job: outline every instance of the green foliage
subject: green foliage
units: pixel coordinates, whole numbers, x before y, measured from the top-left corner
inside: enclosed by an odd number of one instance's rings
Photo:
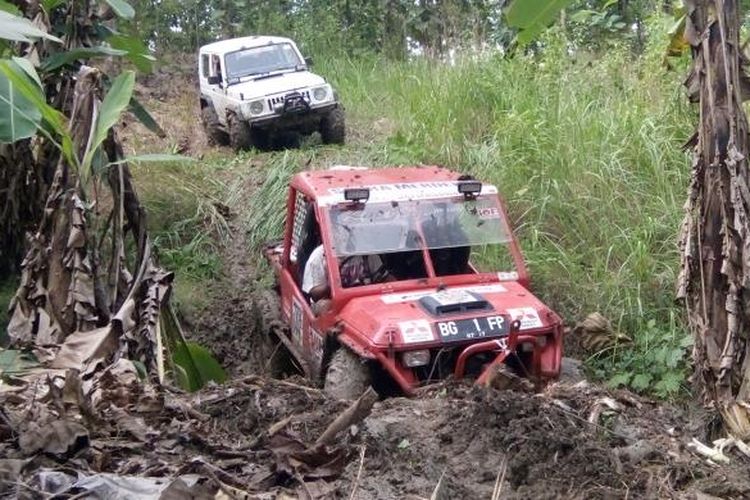
[[[207,349],[193,342],[185,342],[177,345],[173,353],[172,358],[175,367],[177,383],[184,389],[192,392],[199,389],[209,382],[223,383],[226,379],[226,374],[221,366]]]
[[[0,348],[0,377],[4,377],[7,375],[16,375],[32,368],[39,366],[38,362],[32,354],[23,351],[13,350],[8,350]]]
[[[62,52],[57,52],[44,61],[40,66],[40,70],[44,72],[49,72],[54,71],[61,67],[74,61],[85,59],[90,59],[95,57],[124,56],[127,52],[122,50],[118,50],[105,46],[96,46],[94,47],[85,47],[77,48]]]
[[[83,169],[80,175],[85,175],[93,159],[94,155],[107,136],[110,130],[119,119],[124,110],[127,108],[130,102],[135,84],[135,73],[131,71],[126,71],[118,76],[113,82],[109,90],[105,96],[100,106],[92,140],[84,157],[82,164]]]
[[[20,66],[15,60],[0,60],[0,73],[11,82],[15,90],[36,107],[41,114],[43,122],[52,133],[43,128],[39,128],[39,131],[49,138],[62,152],[71,165],[77,165],[78,161],[73,151],[72,140],[67,128],[64,115],[48,104],[39,84],[40,79],[32,68]]]
[[[0,39],[8,40],[16,42],[31,42],[37,39],[44,38],[62,44],[61,40],[34,26],[31,22],[24,18],[19,16],[17,12],[9,12],[8,10],[0,9]]]
[[[112,9],[120,18],[131,19],[135,16],[135,12],[132,6],[124,0],[105,0],[106,2]]]
[[[597,355],[589,363],[598,375],[608,379],[608,385],[614,387],[625,386],[639,392],[652,393],[664,398],[676,396],[684,387],[690,354],[688,349],[692,344],[692,337],[686,332],[680,333],[679,328],[662,329],[657,326],[657,322],[652,319],[634,337],[634,343],[617,348],[610,352]]]
[[[572,3],[572,0],[514,0],[506,12],[508,22],[511,26],[519,29],[520,31],[517,37],[519,44],[523,45],[533,40],[548,26],[552,23],[559,14],[560,11]]]
[[[41,121],[41,113],[35,105],[25,97],[3,73],[0,77],[0,142],[8,143],[34,136]],[[16,62],[11,61],[8,65],[15,65],[17,73],[21,71]]]

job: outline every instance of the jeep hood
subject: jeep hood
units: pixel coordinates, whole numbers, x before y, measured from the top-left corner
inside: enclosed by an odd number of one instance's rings
[[[464,329],[475,324],[474,319],[478,320],[477,325],[489,325],[494,329],[504,320],[496,320],[498,316],[521,320],[521,333],[546,332],[560,324],[560,318],[523,286],[515,282],[503,282],[480,285],[450,287],[439,293],[435,288],[354,298],[349,301],[339,314],[345,328],[363,347],[386,349],[390,345],[397,349],[407,349],[417,347],[439,346],[448,340],[452,345],[482,340],[481,336],[456,339],[447,339],[448,331]],[[494,337],[505,336],[494,331]]]
[[[275,94],[321,85],[326,83],[322,77],[308,71],[299,71],[295,72],[282,73],[277,75],[265,77],[258,80],[250,80],[235,84],[228,87],[229,94],[238,99],[251,100]]]

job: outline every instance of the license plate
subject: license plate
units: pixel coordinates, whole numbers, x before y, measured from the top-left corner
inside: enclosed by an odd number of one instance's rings
[[[436,323],[436,331],[440,339],[444,342],[450,342],[466,340],[491,338],[505,336],[509,333],[509,327],[507,319],[502,316],[489,316],[485,317],[440,322]]]

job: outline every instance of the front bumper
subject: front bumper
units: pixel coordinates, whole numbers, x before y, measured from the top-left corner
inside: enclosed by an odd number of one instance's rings
[[[280,109],[275,113],[248,120],[252,127],[259,128],[292,128],[300,126],[308,126],[317,127],[321,119],[331,111],[340,105],[336,102],[315,106],[309,106],[305,109],[295,108]]]
[[[461,379],[468,375],[475,376],[477,384],[486,384],[495,366],[504,363],[514,363],[520,360],[519,355],[524,348],[530,348],[524,354],[528,364],[525,368],[525,375],[534,380],[549,380],[559,376],[562,353],[562,328],[556,325],[552,331],[532,333],[520,332],[520,321],[512,321],[510,333],[505,337],[469,344],[459,349],[450,373],[454,379]],[[395,353],[378,350],[373,353],[379,365],[389,374],[404,393],[412,396],[419,386],[430,381],[418,378],[413,369],[405,368]],[[470,369],[469,365],[477,366],[477,359],[483,359],[480,371]],[[540,344],[541,337],[545,339],[544,344]]]

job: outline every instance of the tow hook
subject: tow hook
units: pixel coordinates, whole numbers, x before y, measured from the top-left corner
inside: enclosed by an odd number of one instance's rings
[[[486,366],[476,381],[477,384],[486,384],[494,366],[504,362],[509,355],[515,351],[518,341],[518,336],[521,324],[520,320],[515,320],[510,323],[510,329],[506,348],[496,356],[494,360]]]

